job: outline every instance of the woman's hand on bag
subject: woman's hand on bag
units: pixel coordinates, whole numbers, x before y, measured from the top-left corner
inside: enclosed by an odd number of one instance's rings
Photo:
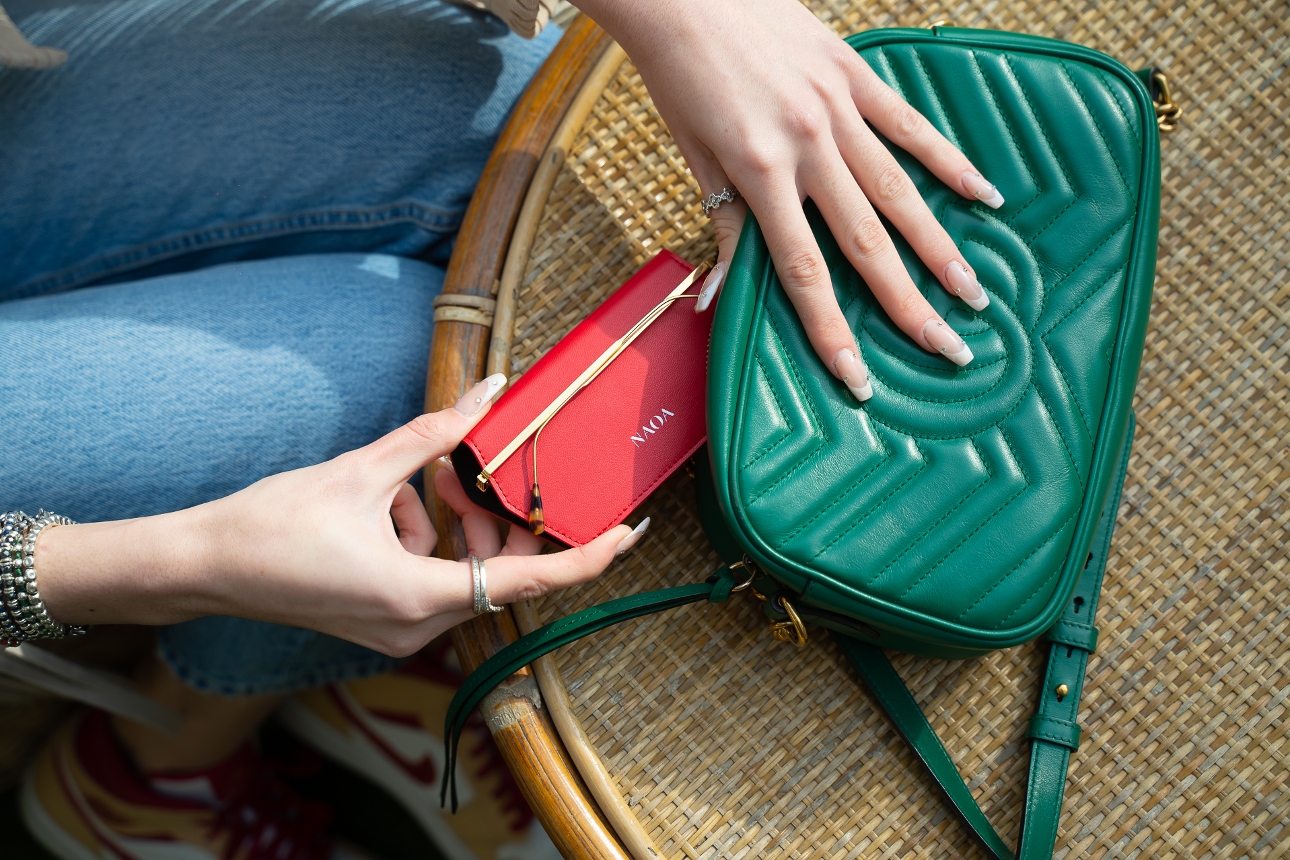
[[[58,527],[42,533],[36,559],[40,588],[51,616],[64,623],[172,623],[203,615],[232,615],[318,630],[396,656],[411,654],[437,635],[472,616],[473,588],[469,563],[429,558],[438,537],[408,477],[453,449],[482,416],[506,380],[500,373],[471,388],[452,408],[422,416],[373,443],[318,465],[272,476],[226,498],[185,511],[137,520]],[[464,520],[471,555],[487,558],[487,593],[496,606],[595,578],[621,552],[633,545],[640,535],[623,524],[581,548],[538,556],[542,543],[521,529],[512,529],[505,548],[501,548],[496,521],[467,500],[451,469],[438,469],[435,487]]]
[[[862,400],[873,393],[853,336],[838,306],[824,260],[803,212],[803,199],[814,200],[841,247],[894,322],[921,347],[963,366],[973,359],[969,349],[917,290],[876,212],[887,216],[945,288],[979,311],[989,303],[972,270],[901,167],[865,122],[918,159],[955,192],[998,209],[1004,199],[955,146],[875,75],[866,63],[796,0],[574,0],[629,52],[705,196],[734,187],[743,197],[711,213],[720,246],[719,261],[697,304],[702,311],[716,293],[736,244],[747,202],[758,219],[782,282],[820,359]]]

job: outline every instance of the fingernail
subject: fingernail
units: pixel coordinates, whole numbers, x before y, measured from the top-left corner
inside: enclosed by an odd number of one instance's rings
[[[952,292],[964,300],[969,306],[978,311],[984,310],[989,304],[989,298],[985,294],[974,274],[959,262],[953,261],[946,266],[945,273],[946,282]]]
[[[630,550],[638,543],[650,524],[650,518],[646,517],[625,537],[620,541],[615,550],[615,555],[620,556]]]
[[[483,409],[501,390],[507,379],[506,374],[498,373],[486,378],[478,383],[469,390],[455,403],[453,408],[465,417],[473,416]]]
[[[438,461],[441,465],[451,469],[455,468],[452,461],[448,455],[443,455],[438,458]]]
[[[928,320],[923,327],[923,335],[929,344],[958,366],[965,366],[974,359],[970,349],[958,334],[941,320],[934,318]]]
[[[961,179],[964,189],[986,205],[994,209],[998,209],[1004,204],[1005,200],[994,185],[989,182],[978,173],[971,171],[965,171]]]
[[[835,374],[846,386],[860,403],[873,397],[873,390],[865,366],[854,350],[845,347],[837,353],[833,362],[833,369]]]
[[[695,312],[700,313],[706,310],[722,284],[728,267],[728,261],[721,261],[714,267],[705,280],[701,289],[695,305]]]

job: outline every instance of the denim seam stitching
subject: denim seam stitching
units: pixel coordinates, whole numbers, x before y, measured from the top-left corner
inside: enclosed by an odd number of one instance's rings
[[[193,251],[214,249],[244,242],[285,237],[294,234],[324,230],[340,232],[349,229],[364,229],[401,223],[411,223],[436,232],[450,232],[461,224],[461,217],[443,213],[435,215],[433,209],[420,204],[404,204],[373,209],[341,209],[319,210],[285,217],[237,222],[216,228],[192,231],[161,240],[136,245],[126,250],[74,265],[18,288],[11,296],[16,299],[61,292],[146,265],[176,258]]]

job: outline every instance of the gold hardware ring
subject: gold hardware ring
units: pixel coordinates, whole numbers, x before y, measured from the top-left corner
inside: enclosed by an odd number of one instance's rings
[[[800,617],[790,602],[781,595],[775,598],[775,605],[783,610],[788,615],[789,620],[772,624],[771,631],[774,638],[781,641],[790,643],[800,648],[806,644],[808,638],[806,628]]]

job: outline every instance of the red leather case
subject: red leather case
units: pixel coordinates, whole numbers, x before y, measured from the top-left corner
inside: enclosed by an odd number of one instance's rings
[[[564,546],[581,546],[622,522],[639,503],[703,444],[706,438],[705,394],[707,349],[713,312],[695,313],[692,297],[676,300],[592,381],[558,411],[541,432],[538,448],[538,477],[545,518],[545,536]],[[695,269],[671,251],[658,254],[510,386],[452,455],[453,465],[469,497],[485,508],[527,528],[533,473],[533,444],[531,438],[497,469],[485,491],[476,489],[476,476],[618,338],[627,333]],[[700,283],[685,291],[697,294]]]

